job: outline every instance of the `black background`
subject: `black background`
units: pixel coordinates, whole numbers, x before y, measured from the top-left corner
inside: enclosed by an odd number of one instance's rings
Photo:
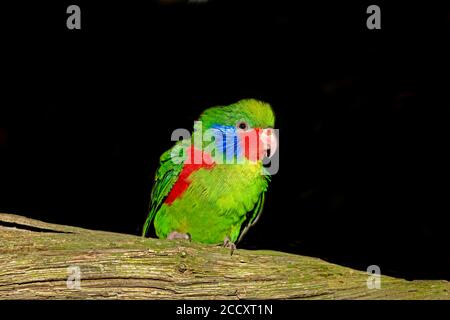
[[[243,98],[260,98],[272,104],[280,131],[280,171],[273,178],[263,215],[241,244],[241,248],[279,250],[314,256],[363,270],[370,264],[380,265],[382,273],[409,278],[450,278],[450,257],[448,248],[449,180],[449,99],[448,71],[449,10],[428,2],[361,2],[339,3],[316,1],[312,3],[276,1],[212,1],[198,4],[125,1],[40,1],[2,5],[1,17],[2,53],[0,116],[0,212],[10,212],[51,222],[139,235],[147,213],[149,194],[160,154],[171,146],[170,135],[175,128],[190,128],[201,111],[210,106],[231,103]],[[66,7],[77,3],[81,8],[82,30],[66,30]],[[368,30],[366,9],[371,3],[381,6],[382,30]]]

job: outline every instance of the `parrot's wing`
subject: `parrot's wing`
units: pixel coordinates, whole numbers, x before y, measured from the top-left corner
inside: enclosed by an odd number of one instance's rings
[[[266,190],[262,191],[252,210],[247,213],[247,218],[245,222],[244,220],[244,228],[240,230],[242,230],[236,243],[239,243],[251,227],[256,224],[260,217],[263,209],[265,198],[265,191]],[[266,177],[267,184],[270,180],[270,176],[268,174]]]
[[[161,155],[160,160],[160,165],[156,173],[154,185],[151,192],[151,199],[149,213],[144,225],[142,235],[146,236],[152,221],[157,211],[158,211],[177,180],[184,165],[184,161],[178,161],[174,162],[172,158],[172,153],[177,151],[175,149],[183,148],[184,142],[180,141],[173,147]]]

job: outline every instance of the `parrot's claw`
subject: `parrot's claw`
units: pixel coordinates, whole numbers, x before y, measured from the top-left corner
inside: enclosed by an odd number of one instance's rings
[[[230,250],[230,255],[233,255],[233,253],[236,249],[236,245],[232,242],[231,241],[227,236],[224,240],[223,245],[223,247],[231,249]]]
[[[189,233],[180,233],[176,231],[172,231],[167,237],[168,240],[174,240],[178,239],[191,240],[191,237]]]

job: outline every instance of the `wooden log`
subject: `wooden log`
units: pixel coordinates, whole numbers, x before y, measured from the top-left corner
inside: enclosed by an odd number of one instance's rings
[[[381,289],[369,289],[367,285],[368,273],[336,265],[314,258],[273,251],[237,249],[231,257],[229,249],[208,245],[203,245],[186,241],[173,241],[154,239],[147,239],[137,236],[85,229],[46,223],[11,214],[0,214],[0,299],[450,299],[450,283],[443,280],[420,280],[410,281],[381,275]],[[76,270],[80,272],[78,286]]]

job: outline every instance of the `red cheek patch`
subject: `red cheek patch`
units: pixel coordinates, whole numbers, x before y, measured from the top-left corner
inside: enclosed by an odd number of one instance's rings
[[[260,140],[261,136],[262,129],[258,128],[238,133],[240,137],[241,150],[243,150],[243,154],[245,158],[251,161],[255,161],[259,160],[263,158],[265,152]]]

